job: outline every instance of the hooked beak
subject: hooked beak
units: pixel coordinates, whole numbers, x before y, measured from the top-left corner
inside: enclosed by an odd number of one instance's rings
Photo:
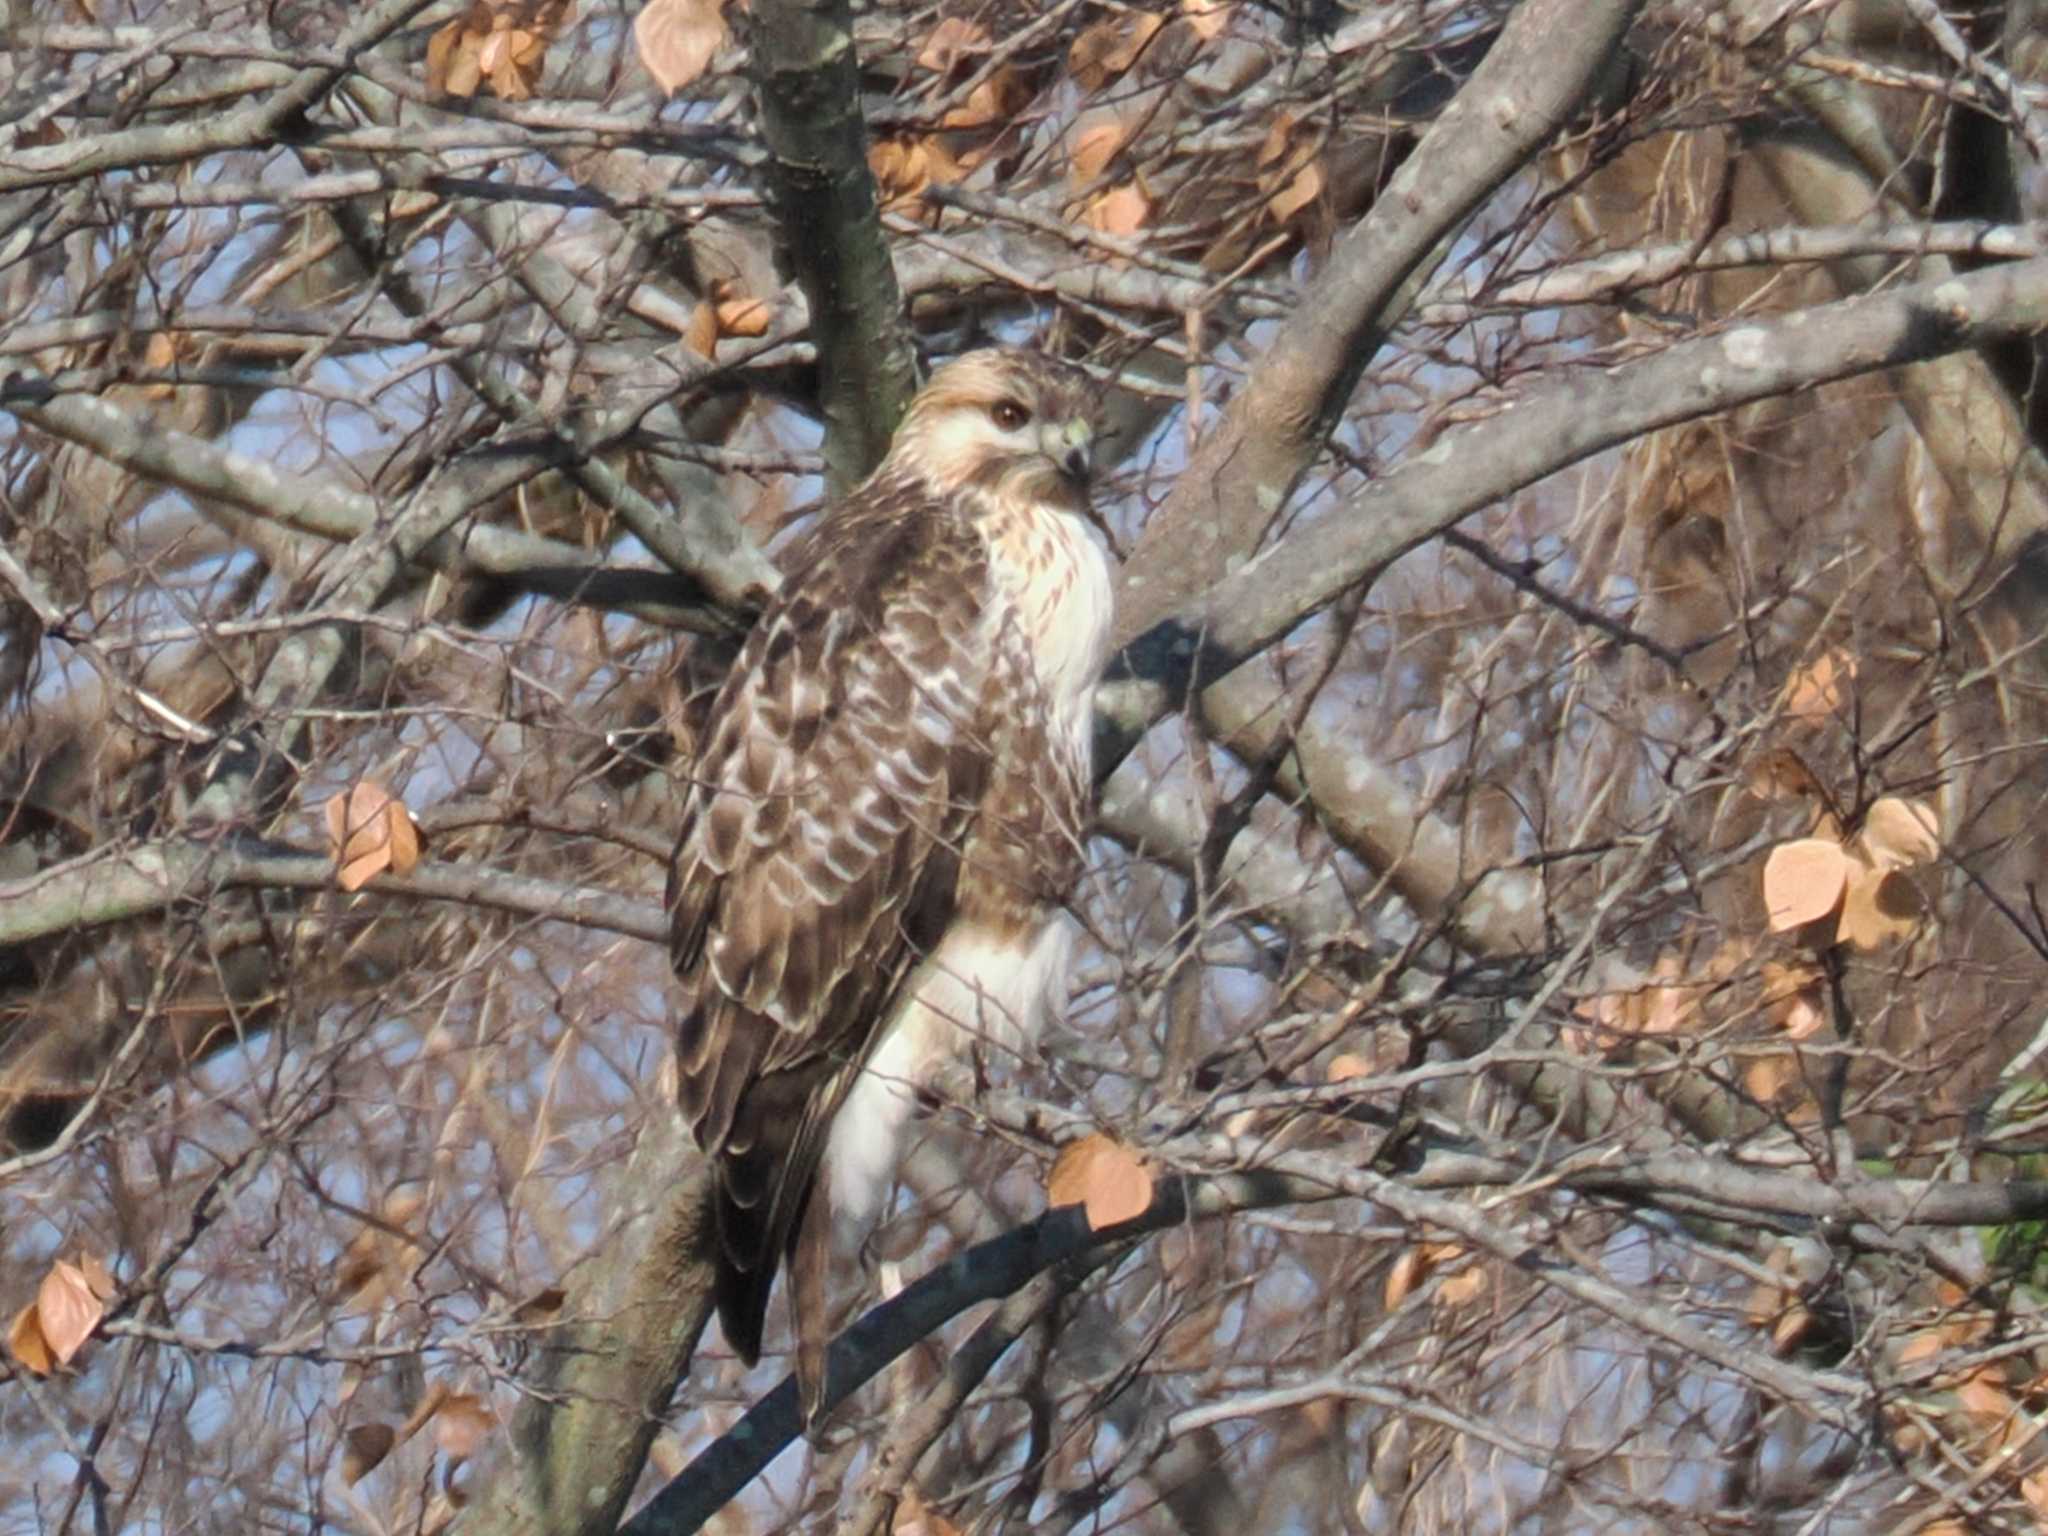
[[[1085,485],[1092,471],[1092,452],[1093,430],[1087,421],[1079,418],[1061,422],[1045,422],[1040,429],[1040,445],[1045,455],[1069,477]]]

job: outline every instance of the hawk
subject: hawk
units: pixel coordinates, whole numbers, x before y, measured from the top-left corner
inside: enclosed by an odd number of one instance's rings
[[[1079,370],[1034,351],[1004,347],[968,353],[938,370],[913,401],[883,462],[861,486],[822,512],[788,555],[786,585],[748,638],[704,728],[668,885],[672,962],[691,995],[677,1038],[681,1109],[711,1163],[717,1240],[716,1303],[727,1342],[753,1364],[777,1267],[787,1267],[798,1342],[797,1373],[807,1419],[821,1406],[829,1318],[825,1284],[835,1219],[864,1224],[880,1209],[920,1078],[977,1041],[1012,1050],[1034,1036],[1065,969],[1071,929],[1063,904],[1081,870],[1091,783],[1091,700],[1109,648],[1112,588],[1108,556],[1087,515],[1093,390]]]

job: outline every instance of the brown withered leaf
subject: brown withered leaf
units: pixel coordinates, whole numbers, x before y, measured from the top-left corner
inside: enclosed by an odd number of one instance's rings
[[[1077,126],[1069,145],[1070,164],[1069,179],[1075,185],[1080,187],[1096,180],[1130,139],[1136,125],[1117,112],[1097,111],[1086,115]]]
[[[1353,1053],[1341,1053],[1331,1059],[1326,1070],[1326,1081],[1333,1083],[1373,1075],[1373,1065],[1366,1057]]]
[[[633,32],[636,50],[642,63],[669,96],[692,83],[703,74],[730,34],[724,15],[723,0],[649,0],[636,17]]]
[[[1763,893],[1771,930],[1782,932],[1827,918],[1841,903],[1859,863],[1837,842],[1822,838],[1805,838],[1779,844],[1766,859],[1763,875]]]
[[[417,866],[424,842],[408,809],[377,781],[367,778],[358,781],[345,796],[336,795],[327,802],[325,811],[330,853],[336,862],[337,882],[345,890],[356,891],[385,869],[403,875]]]
[[[1223,32],[1230,20],[1231,6],[1227,0],[1181,0],[1182,15],[1197,37],[1204,42],[1212,41]]]
[[[1312,160],[1300,168],[1287,183],[1270,194],[1267,199],[1267,210],[1278,223],[1285,224],[1297,214],[1310,207],[1323,193],[1327,177],[1319,160]]]
[[[1933,861],[1940,853],[1937,817],[1932,807],[1920,800],[1886,795],[1874,803],[1866,816],[1860,837],[1872,863],[1880,870],[1895,870]]]
[[[1838,927],[1838,940],[1869,953],[1910,939],[1925,916],[1926,908],[1920,893],[1909,877],[1895,869],[1879,870],[1861,867],[1848,886]]]
[[[912,1485],[905,1488],[891,1524],[889,1536],[962,1536],[961,1528],[933,1506]]]
[[[1132,1150],[1106,1134],[1097,1131],[1063,1147],[1049,1172],[1046,1186],[1051,1206],[1084,1205],[1090,1229],[1099,1230],[1139,1216],[1151,1205],[1153,1179],[1144,1161]]]
[[[382,1214],[384,1225],[366,1224],[349,1243],[337,1268],[333,1299],[346,1310],[367,1311],[380,1304],[396,1282],[418,1262],[420,1250],[409,1238],[399,1235],[424,1207],[424,1196],[416,1190],[403,1190],[387,1198]]]
[[[720,332],[716,307],[710,300],[702,300],[695,306],[683,338],[684,346],[706,358],[713,358]]]
[[[991,71],[988,77],[976,83],[963,103],[949,109],[941,119],[941,127],[948,129],[973,129],[995,124],[1006,124],[1015,118],[1030,99],[1030,87],[1018,70],[1005,66]],[[962,167],[968,167],[978,156],[978,152],[970,151],[959,156]]]
[[[22,1366],[37,1376],[48,1376],[55,1368],[54,1354],[42,1332],[37,1304],[32,1302],[16,1314],[10,1326],[8,1338],[9,1350]]]
[[[1762,753],[1750,763],[1743,777],[1743,787],[1751,796],[1767,800],[1821,795],[1821,785],[1799,754],[1782,746]]]
[[[487,82],[495,95],[508,100],[528,100],[539,88],[547,48],[569,17],[571,6],[565,0],[476,0],[468,10],[436,31],[427,49],[427,81],[429,89],[462,98],[472,97]]]
[[[1147,225],[1152,215],[1151,201],[1136,183],[1126,183],[1102,192],[1089,200],[1084,215],[1084,223],[1104,233],[1120,237],[1132,236]]]
[[[53,1264],[39,1286],[36,1304],[41,1334],[57,1364],[66,1365],[74,1358],[104,1317],[105,1302],[95,1293],[86,1274],[79,1266],[61,1260]]]
[[[1829,648],[1807,666],[1798,670],[1789,678],[1781,695],[1780,706],[1783,714],[1791,722],[1802,725],[1818,725],[1840,714],[1857,670],[1855,656],[1838,646]]]
[[[458,1463],[473,1456],[496,1427],[498,1420],[494,1410],[482,1396],[471,1393],[453,1393],[444,1398],[435,1421],[436,1445],[443,1455]]]
[[[1447,1277],[1437,1289],[1432,1298],[1432,1304],[1446,1308],[1456,1308],[1471,1302],[1486,1291],[1489,1281],[1488,1273],[1482,1265],[1474,1263],[1458,1273]]]
[[[766,334],[770,325],[771,312],[766,302],[758,298],[735,297],[721,300],[716,306],[717,325],[720,335],[747,338],[759,337]]]
[[[949,73],[959,64],[989,51],[992,40],[987,28],[979,22],[961,15],[942,18],[926,37],[915,58],[917,67],[943,75]]]
[[[82,1254],[79,1261],[79,1267],[94,1295],[103,1302],[111,1300],[117,1289],[116,1284],[105,1263],[95,1255]]]
[[[384,1461],[397,1441],[393,1426],[386,1423],[370,1422],[351,1427],[345,1434],[341,1472],[345,1484],[352,1487]]]
[[[561,1287],[547,1287],[519,1305],[513,1313],[514,1320],[525,1326],[536,1326],[552,1322],[560,1312],[566,1300],[566,1293]]]
[[[1825,977],[1817,966],[1803,963],[1787,964],[1767,960],[1762,967],[1763,1003],[1767,1015],[1789,1038],[1802,1039],[1816,1032],[1826,1020],[1821,989]]]
[[[1069,49],[1069,71],[1083,91],[1095,91],[1124,74],[1134,64],[1165,21],[1163,17],[1146,12],[1127,11],[1094,23],[1082,31]]]

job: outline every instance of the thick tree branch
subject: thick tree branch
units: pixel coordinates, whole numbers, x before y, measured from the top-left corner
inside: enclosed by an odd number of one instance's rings
[[[808,306],[821,374],[820,397],[826,424],[824,449],[832,482],[842,489],[859,482],[880,459],[917,384],[915,353],[902,317],[902,301],[880,225],[873,180],[866,159],[866,127],[858,102],[859,80],[850,6],[843,0],[758,0],[749,24],[750,65],[757,88],[762,136],[771,154],[765,170],[771,201]]]
[[[1217,426],[1206,436],[1164,507],[1149,520],[1120,590],[1117,638],[1127,644],[1172,615],[1199,625],[1220,578],[1256,546],[1319,451],[1370,361],[1431,258],[1494,190],[1544,148],[1589,94],[1640,7],[1640,0],[1522,0],[1478,69],[1365,216],[1342,239]],[[1566,32],[1574,39],[1570,49],[1552,45]]]
[[[1368,485],[1341,510],[1307,524],[1216,582],[1201,604],[1177,613],[1125,652],[1134,679],[1105,688],[1098,710],[1111,735],[1098,738],[1098,768],[1107,772],[1149,725],[1181,700],[1274,641],[1306,616],[1458,520],[1567,466],[1649,431],[1811,386],[1966,349],[1989,339],[2048,327],[2048,257],[1853,298],[1675,345],[1643,360],[1572,372],[1484,421],[1448,432],[1421,454]],[[2017,508],[2007,524],[2006,548],[2014,547],[2033,527]]]
[[[337,487],[328,479],[285,471],[253,455],[150,424],[144,418],[91,395],[64,391],[57,383],[17,375],[0,388],[0,408],[136,474],[324,538],[348,542],[376,528],[386,512],[377,497]],[[481,524],[437,535],[409,552],[415,563],[450,573],[509,577],[529,591],[631,612],[656,622],[715,633],[728,633],[776,578],[772,565],[750,541],[728,549],[703,549],[694,580],[669,573],[612,567],[601,556],[562,542]],[[545,445],[491,456],[487,466],[449,489],[466,509],[549,468],[557,449]]]

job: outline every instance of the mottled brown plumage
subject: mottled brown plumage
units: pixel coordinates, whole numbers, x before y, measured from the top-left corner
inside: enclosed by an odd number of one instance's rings
[[[885,461],[865,484],[823,513],[789,556],[786,587],[750,637],[710,713],[669,881],[673,964],[691,989],[678,1040],[682,1110],[713,1163],[719,1240],[718,1307],[728,1342],[750,1362],[757,1357],[773,1275],[788,1263],[806,1412],[820,1405],[833,1211],[865,1220],[886,1193],[911,1083],[979,1035],[1013,1047],[1032,1034],[1064,962],[1063,902],[1080,870],[1089,786],[1089,713],[1109,634],[1108,562],[1085,518],[1089,391],[1080,372],[1030,351],[993,348],[942,368],[914,402]]]

